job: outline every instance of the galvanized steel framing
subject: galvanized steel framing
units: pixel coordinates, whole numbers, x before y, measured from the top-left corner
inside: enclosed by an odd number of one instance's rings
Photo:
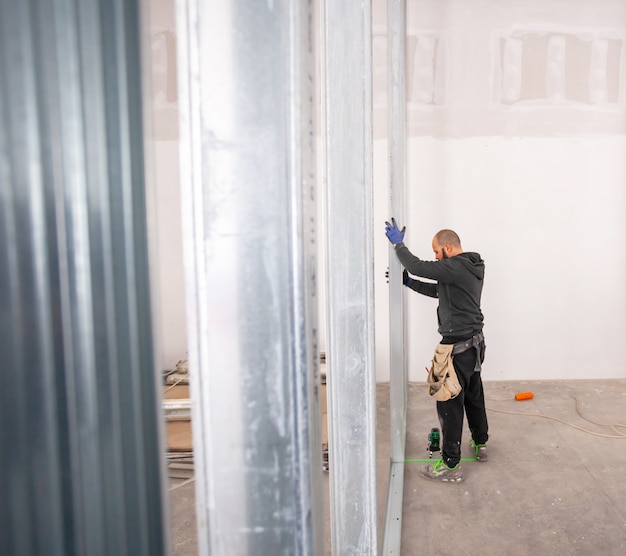
[[[1,349],[16,381],[14,396],[2,395],[2,416],[19,419],[16,428],[3,433],[3,444],[15,447],[2,466],[2,522],[0,553],[31,553],[43,542],[49,554],[165,554],[161,420],[153,358],[143,164],[143,134],[137,2],[90,2],[1,2],[2,39],[0,102],[0,161],[2,226],[0,288],[3,292]],[[181,119],[181,156],[187,277],[199,544],[200,554],[319,555],[323,554],[321,453],[316,290],[316,204],[312,4],[295,0],[265,3],[178,0]],[[373,259],[372,178],[371,3],[346,1],[323,3],[324,164],[328,334],[327,356],[330,426],[331,543],[334,555],[377,553]],[[392,461],[383,551],[399,551],[406,417],[405,325],[399,262],[390,256]],[[404,2],[389,1],[391,214],[404,222]],[[71,469],[72,480],[62,479],[64,465]],[[187,406],[167,408],[173,414],[188,410]]]
[[[199,549],[201,555],[321,555],[324,551],[322,523],[322,469],[317,332],[314,89],[312,3],[295,0],[264,2],[178,0],[179,86],[181,117],[181,156],[191,383]]]
[[[390,375],[390,424],[391,456],[389,482],[382,552],[384,556],[400,554],[401,538],[406,432],[407,386],[408,377],[405,351],[407,330],[404,291],[402,280],[402,267],[391,245],[389,251],[389,295]],[[388,56],[388,128],[390,215],[396,218],[401,227],[405,222],[406,142],[406,0],[388,0],[387,34]]]
[[[135,0],[34,0],[27,2],[0,1],[0,315],[0,349],[4,382],[0,392],[0,523],[0,554],[159,556],[167,551],[163,486],[164,456],[159,436],[162,423],[152,339],[144,170],[139,8]]]
[[[377,554],[376,464],[376,387],[374,345],[373,242],[372,201],[373,197],[372,150],[371,33],[371,2],[327,0],[322,5],[322,51],[324,115],[324,157],[326,204],[327,346],[329,425],[331,544],[333,554]]]

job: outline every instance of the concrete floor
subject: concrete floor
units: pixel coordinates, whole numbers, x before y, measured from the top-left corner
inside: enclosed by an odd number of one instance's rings
[[[490,425],[489,462],[463,461],[465,481],[459,484],[442,484],[421,479],[418,468],[425,463],[406,463],[405,470],[404,509],[402,532],[402,555],[479,555],[483,556],[622,555],[626,553],[626,438],[605,438],[596,434],[612,436],[626,435],[626,428],[613,428],[597,424],[626,424],[626,379],[593,381],[486,382],[485,387]],[[197,552],[195,525],[193,482],[185,484],[173,480],[170,493],[173,555],[178,556],[195,556]],[[428,435],[432,427],[438,426],[434,402],[428,397],[424,384],[410,384],[406,459],[427,458]],[[378,384],[378,488],[379,532],[384,520],[389,462],[389,417],[388,384]],[[531,390],[536,395],[532,400],[514,401],[514,393]],[[469,434],[466,430],[463,441],[463,457],[470,457]],[[326,546],[330,555],[328,509],[326,515]],[[589,431],[573,428],[557,419]]]

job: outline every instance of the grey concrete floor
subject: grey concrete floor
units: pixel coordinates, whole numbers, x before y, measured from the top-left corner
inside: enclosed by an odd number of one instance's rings
[[[615,380],[581,381],[484,382],[490,427],[489,462],[462,461],[465,479],[461,484],[444,484],[425,480],[419,474],[420,463],[406,463],[401,555],[480,555],[485,556],[626,555],[626,438],[609,438],[626,434],[626,428],[607,425],[626,424],[626,379]],[[170,493],[173,555],[178,556],[195,556],[197,552],[193,482],[181,485],[181,481],[172,480]],[[432,427],[438,426],[434,402],[429,398],[424,384],[410,384],[407,422],[407,459],[427,459],[428,435]],[[388,383],[377,387],[378,503],[379,532],[384,521],[389,465],[389,408]],[[534,391],[533,400],[515,401],[514,394],[521,391]],[[328,493],[326,497],[326,547],[330,555]],[[463,457],[472,457],[467,429],[463,441]]]

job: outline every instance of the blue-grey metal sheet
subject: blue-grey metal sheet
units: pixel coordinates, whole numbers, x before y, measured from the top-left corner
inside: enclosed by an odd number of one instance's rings
[[[0,391],[0,444],[4,449],[0,462],[0,554],[101,555],[110,554],[154,556],[165,553],[162,488],[163,453],[159,435],[161,414],[153,352],[146,230],[138,6],[136,1],[54,0],[0,1],[0,270],[0,345],[3,385]]]

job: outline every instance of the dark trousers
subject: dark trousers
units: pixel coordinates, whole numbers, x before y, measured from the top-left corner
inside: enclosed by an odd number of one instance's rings
[[[484,394],[481,373],[474,371],[477,353],[473,348],[453,356],[453,363],[462,391],[456,398],[443,402],[437,402],[437,410],[442,432],[442,460],[450,467],[454,467],[459,463],[461,455],[461,443],[464,415],[466,413],[473,440],[477,444],[485,444],[488,439],[488,426],[484,400]]]

